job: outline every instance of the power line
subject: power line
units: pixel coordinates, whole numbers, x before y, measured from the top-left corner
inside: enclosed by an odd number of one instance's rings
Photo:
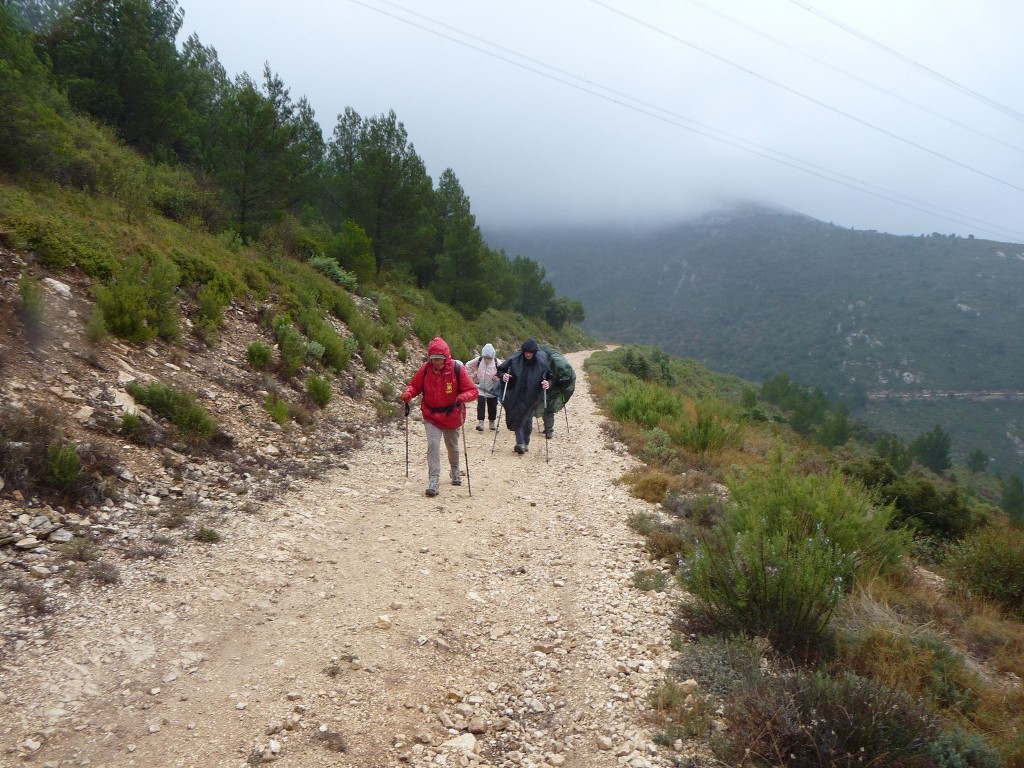
[[[908,64],[925,72],[935,78],[961,92],[1019,121],[1024,121],[1024,114],[1017,111],[968,87],[913,59],[836,19],[798,0],[788,1],[829,23]]]
[[[889,202],[961,225],[977,229],[1007,240],[1023,239],[1024,233],[1005,229],[998,225],[981,221],[854,178],[736,136],[620,92],[501,46],[388,0],[375,1],[523,60],[516,60],[424,25],[361,0],[349,0],[349,2],[545,78],[671,125],[802,172]],[[574,83],[565,78],[571,78],[585,84]]]
[[[939,158],[964,169],[1021,192],[1024,192],[1024,187],[990,174],[897,134],[884,128],[801,92],[688,41],[649,23],[615,8],[600,0],[589,0],[590,2],[687,47],[697,51],[770,84],[787,92],[896,140]]]
[[[925,105],[916,102],[857,75],[827,62],[799,49],[785,41],[756,28],[724,13],[698,0],[685,0],[688,2],[726,21],[811,61],[818,65],[829,69],[912,107],[918,109],[939,119],[1019,153],[1024,153],[1024,147],[1010,143],[941,113]]]

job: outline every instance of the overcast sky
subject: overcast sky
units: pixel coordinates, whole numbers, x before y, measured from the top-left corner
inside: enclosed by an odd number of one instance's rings
[[[365,118],[394,110],[434,180],[449,166],[459,178],[482,228],[577,222],[668,223],[729,201],[748,200],[782,207],[839,225],[902,234],[942,232],[1024,242],[1024,3],[1019,0],[455,0],[246,0],[179,0],[186,17],[179,43],[193,32],[216,51],[230,77],[246,72],[261,82],[265,62],[285,81],[294,100],[306,96],[329,140],[338,116],[348,105]]]

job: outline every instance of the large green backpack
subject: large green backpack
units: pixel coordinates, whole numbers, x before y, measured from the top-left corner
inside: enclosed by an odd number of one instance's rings
[[[546,412],[551,413],[557,412],[563,408],[574,392],[576,379],[575,371],[564,356],[549,344],[543,342],[540,347],[548,356],[554,378],[547,393]],[[544,410],[543,405],[537,411]]]

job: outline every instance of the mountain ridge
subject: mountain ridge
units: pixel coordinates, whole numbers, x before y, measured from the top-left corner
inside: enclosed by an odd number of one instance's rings
[[[487,231],[488,239],[504,249],[536,259],[558,291],[586,305],[586,331],[614,342],[653,344],[672,354],[693,358],[710,367],[757,383],[784,371],[796,380],[847,401],[856,415],[878,417],[889,428],[908,437],[933,417],[952,420],[961,454],[980,444],[993,455],[1002,455],[1002,470],[1019,471],[1019,459],[1002,433],[1024,419],[1024,409],[1013,406],[981,433],[973,432],[968,418],[921,413],[903,426],[898,418],[868,409],[869,395],[946,391],[977,392],[1015,390],[1024,373],[1024,342],[1016,332],[1024,291],[1024,245],[938,234],[907,236],[848,229],[798,214],[745,205],[671,225],[627,230],[612,227]]]

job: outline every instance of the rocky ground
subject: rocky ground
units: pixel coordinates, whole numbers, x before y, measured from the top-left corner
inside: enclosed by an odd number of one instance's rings
[[[217,347],[136,348],[111,342],[98,353],[83,342],[81,328],[90,308],[87,284],[62,279],[46,288],[47,330],[42,343],[26,345],[10,310],[0,318],[4,404],[63,415],[68,436],[106,453],[119,479],[108,495],[89,504],[46,502],[8,486],[0,491],[0,617],[4,626],[0,666],[0,764],[55,766],[243,766],[274,762],[287,766],[650,766],[711,765],[692,744],[656,746],[647,695],[669,666],[673,592],[643,592],[632,586],[635,571],[651,567],[638,536],[627,528],[628,515],[650,508],[615,483],[634,460],[606,438],[583,376],[550,444],[539,435],[525,456],[513,454],[510,433],[466,431],[469,482],[426,498],[425,433],[415,410],[408,424],[408,477],[405,419],[380,417],[380,392],[409,378],[416,353],[405,366],[392,355],[378,373],[337,381],[335,398],[310,426],[277,427],[261,408],[271,382],[245,367],[245,346],[259,335],[255,309],[233,307]],[[116,433],[128,380],[152,378],[196,393],[224,430],[218,446],[199,452],[175,443],[139,447]],[[99,559],[87,569],[62,554],[63,541],[94,541]],[[5,252],[0,277],[9,310],[21,265]],[[201,530],[215,531],[219,541],[197,541]],[[584,353],[569,358],[581,374]],[[281,392],[298,403],[301,391]]]

